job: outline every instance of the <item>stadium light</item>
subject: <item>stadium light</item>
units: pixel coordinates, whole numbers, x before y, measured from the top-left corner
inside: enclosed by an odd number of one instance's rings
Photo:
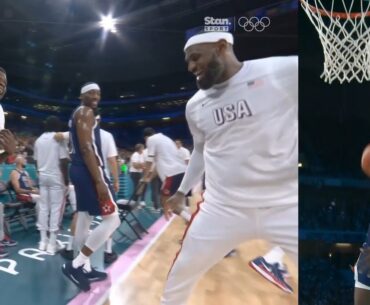
[[[117,32],[116,26],[115,26],[117,22],[111,15],[106,15],[108,16],[102,16],[101,18],[100,25],[105,31],[109,31],[113,33]]]

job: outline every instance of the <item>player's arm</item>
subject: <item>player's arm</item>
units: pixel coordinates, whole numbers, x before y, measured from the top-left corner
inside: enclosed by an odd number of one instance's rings
[[[109,168],[111,175],[113,178],[113,187],[116,194],[119,190],[119,180],[118,165],[117,161],[118,153],[115,141],[112,134],[108,133],[109,137],[107,137],[108,142],[109,140],[109,144],[108,146],[109,150],[107,154],[107,160]]]
[[[193,137],[193,142],[194,148],[189,160],[184,177],[178,190],[178,193],[187,194],[202,178],[204,171],[204,158],[203,154],[204,146],[204,136],[201,130],[198,129],[187,108],[186,115],[188,125]]]
[[[107,188],[99,169],[99,165],[97,157],[93,149],[93,140],[92,136],[93,128],[95,124],[95,117],[93,112],[91,108],[87,107],[81,107],[75,114],[74,119],[76,127],[78,141],[83,159],[89,171],[96,188],[98,195],[100,201],[104,201],[109,200],[109,196]]]
[[[65,186],[68,186],[69,184],[68,165],[69,167],[69,155],[68,150],[64,142],[59,142],[59,148],[58,146],[59,152],[59,165],[63,178],[63,179]]]
[[[11,131],[7,129],[4,129],[0,131],[0,145],[5,151],[4,156],[14,154],[16,150],[16,140],[14,135]]]
[[[370,248],[366,247],[362,248],[361,249],[361,259],[359,259],[358,264],[358,272],[361,274],[366,274],[369,278],[370,274]]]
[[[175,214],[182,215],[183,211],[183,204],[186,194],[194,187],[196,183],[201,180],[204,172],[204,159],[203,155],[204,145],[204,136],[201,130],[197,128],[187,108],[186,112],[186,116],[189,128],[191,132],[193,137],[194,149],[192,153],[187,167],[185,173],[184,177],[178,190],[173,196],[168,199],[167,203],[170,207],[170,211],[165,211],[167,219],[171,214],[171,209]]]
[[[119,191],[119,177],[118,170],[117,157],[115,156],[112,157],[108,157],[107,161],[108,160],[110,172],[113,178],[113,181],[114,191],[117,192]]]
[[[69,140],[69,133],[68,131],[66,132],[59,132],[55,133],[54,138],[56,141],[61,143],[65,141],[68,142]]]

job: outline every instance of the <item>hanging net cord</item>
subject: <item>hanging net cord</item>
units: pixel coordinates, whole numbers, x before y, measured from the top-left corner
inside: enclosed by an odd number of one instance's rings
[[[343,12],[334,12],[334,0],[332,2],[330,10],[322,5],[321,0],[313,0],[314,4],[310,4],[305,0],[301,0],[301,5],[304,10],[317,31],[323,47],[324,57],[324,70],[321,76],[326,82],[331,83],[337,79],[340,83],[349,82],[355,80],[361,83],[365,80],[370,81],[370,30],[366,23],[369,22],[370,14],[369,10],[370,6],[370,2],[367,2],[365,9],[363,6],[362,0],[360,0],[360,12],[353,12],[353,4],[359,0],[351,0],[351,5],[347,4],[342,0]]]

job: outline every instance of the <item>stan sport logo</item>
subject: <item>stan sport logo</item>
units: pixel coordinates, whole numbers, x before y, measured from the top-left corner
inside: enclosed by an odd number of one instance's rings
[[[216,18],[208,16],[204,18],[204,32],[213,32],[217,31],[228,32],[233,32],[238,28],[242,29],[246,32],[253,32],[251,31],[261,32],[265,30],[266,28],[270,26],[271,22],[270,18],[266,16],[260,17],[253,16],[249,17],[241,16],[243,17],[221,18]]]

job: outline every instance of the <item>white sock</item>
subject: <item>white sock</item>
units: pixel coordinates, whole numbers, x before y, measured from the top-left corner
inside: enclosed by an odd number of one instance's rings
[[[56,232],[50,232],[49,241],[50,244],[55,245],[56,243],[57,236]]]
[[[41,230],[40,232],[41,238],[41,242],[47,243],[48,239],[47,235],[47,231],[45,230]]]
[[[68,243],[66,249],[67,250],[69,251],[73,249],[73,244],[74,236],[69,236],[68,241]]]
[[[89,258],[90,257],[86,256],[80,251],[76,258],[72,261],[72,264],[73,268],[77,268],[85,264],[86,262]]]
[[[191,218],[192,215],[188,212],[184,210],[182,212],[181,210],[180,216],[188,222],[190,222]]]
[[[279,246],[276,246],[263,256],[266,261],[270,264],[279,263],[277,264],[282,265],[282,259],[285,253],[284,252]]]
[[[105,252],[110,253],[112,253],[112,238],[109,238],[106,242]]]
[[[90,259],[88,257],[84,265],[83,269],[88,272],[91,272],[92,271]]]

